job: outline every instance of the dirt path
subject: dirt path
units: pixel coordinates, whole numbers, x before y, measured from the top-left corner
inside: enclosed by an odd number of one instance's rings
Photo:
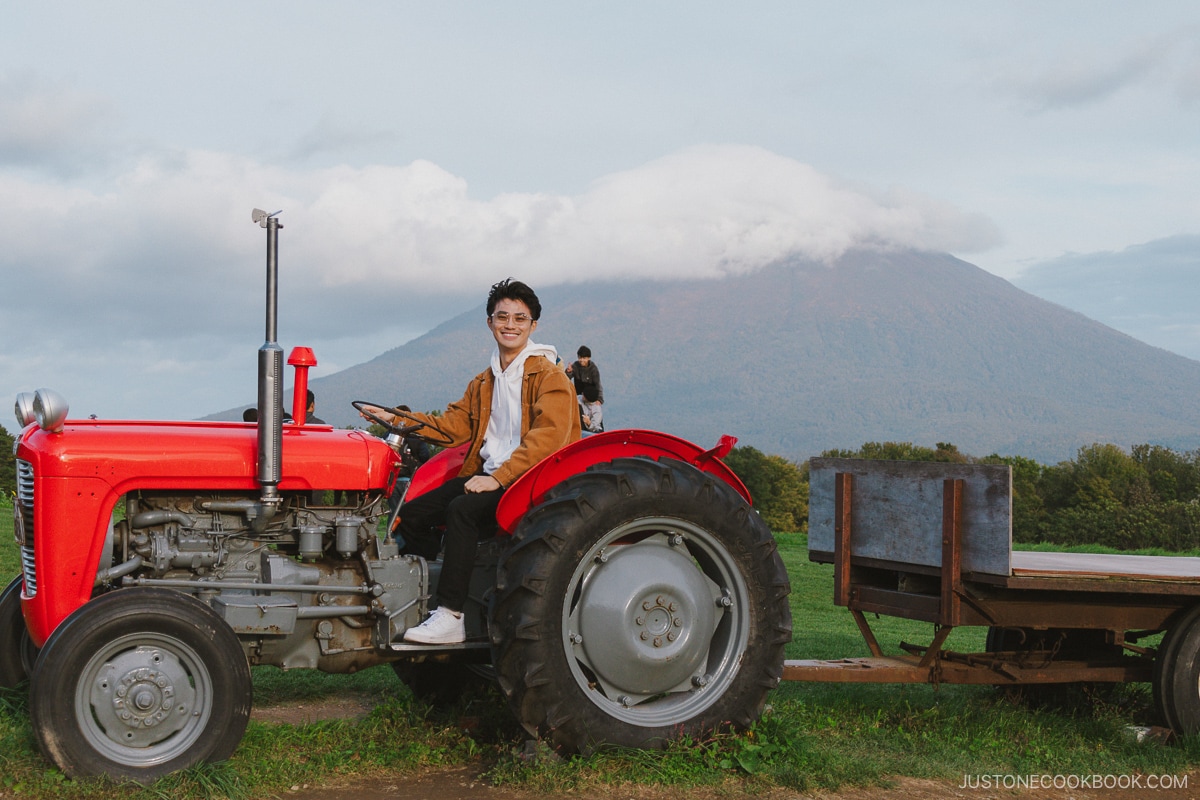
[[[1046,786],[1037,788],[1005,788],[1016,783],[1016,778],[976,776],[954,782],[899,777],[890,787],[855,787],[832,793],[819,791],[801,793],[784,789],[753,795],[736,786],[719,789],[680,789],[634,785],[576,792],[556,796],[492,786],[479,778],[479,771],[470,767],[431,772],[418,776],[398,776],[375,778],[322,787],[298,787],[276,795],[282,800],[344,800],[347,796],[359,800],[561,800],[701,800],[738,800],[752,797],[771,800],[1195,800],[1200,797],[1200,772],[1182,776],[1170,776],[1173,782],[1186,782],[1186,787],[1148,788],[1145,777],[1113,776],[1102,780],[1127,784],[1141,780],[1141,786],[1111,787],[1082,786],[1055,788],[1050,777]]]

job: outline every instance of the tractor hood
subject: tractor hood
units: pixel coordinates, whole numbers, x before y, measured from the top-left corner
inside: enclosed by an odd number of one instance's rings
[[[39,479],[68,478],[99,480],[118,495],[136,489],[257,490],[257,430],[255,424],[236,422],[187,422],[68,420],[60,432],[48,432],[30,424],[20,436],[16,458],[30,463]],[[393,479],[398,458],[382,440],[358,430],[336,430],[326,425],[283,425],[281,491],[305,491],[323,489],[365,490],[386,488]]]

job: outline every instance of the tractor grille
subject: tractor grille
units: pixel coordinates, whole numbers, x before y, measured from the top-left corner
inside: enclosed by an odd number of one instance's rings
[[[34,476],[32,465],[25,461],[17,459],[16,463],[17,469],[17,501],[14,507],[15,521],[14,532],[20,545],[25,597],[31,597],[36,594],[37,584],[34,554]]]

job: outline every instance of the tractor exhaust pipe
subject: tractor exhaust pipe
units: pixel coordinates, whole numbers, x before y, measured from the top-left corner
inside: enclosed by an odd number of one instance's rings
[[[283,402],[283,350],[277,342],[278,271],[278,231],[282,226],[277,218],[281,211],[270,213],[254,208],[251,219],[267,230],[266,321],[266,340],[258,352],[258,446],[257,479],[262,488],[261,511],[251,519],[253,527],[261,532],[277,511],[281,501],[278,488],[281,477]]]

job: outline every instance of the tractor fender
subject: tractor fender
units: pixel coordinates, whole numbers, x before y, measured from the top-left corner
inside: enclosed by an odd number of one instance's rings
[[[525,473],[506,490],[497,509],[497,523],[504,533],[511,534],[527,511],[541,502],[549,490],[571,476],[583,472],[593,465],[608,462],[618,458],[643,457],[654,459],[665,457],[683,461],[726,482],[748,502],[752,502],[749,492],[733,471],[721,460],[736,444],[737,438],[726,435],[721,436],[716,446],[707,450],[681,438],[660,432],[638,429],[619,429],[587,436],[559,450],[541,461]]]
[[[442,485],[459,474],[470,447],[470,441],[459,445],[445,448],[419,467],[413,475],[405,499],[406,503]]]

